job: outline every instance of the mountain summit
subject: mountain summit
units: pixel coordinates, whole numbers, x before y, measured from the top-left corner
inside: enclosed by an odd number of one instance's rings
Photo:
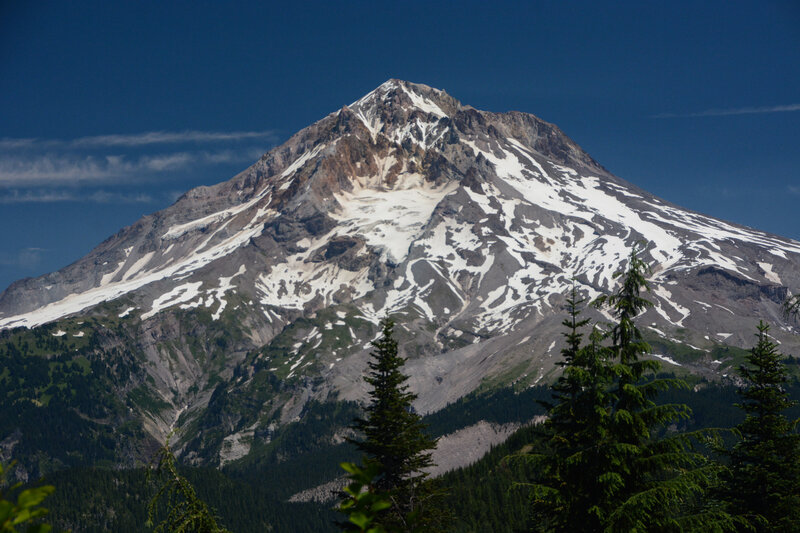
[[[202,442],[185,440],[187,453],[224,462],[248,452],[240,436],[257,434],[267,413],[283,422],[295,419],[310,399],[359,399],[364,393],[360,377],[378,319],[390,313],[399,318],[398,331],[421,411],[433,411],[483,385],[532,384],[550,377],[560,346],[559,326],[564,298],[575,278],[579,292],[590,298],[609,292],[632,246],[645,242],[644,256],[652,267],[653,307],[643,318],[667,362],[711,376],[725,372],[734,359],[717,357],[718,347],[749,345],[752,326],[760,317],[773,320],[777,337],[792,343],[791,325],[781,322],[780,305],[789,292],[800,290],[800,243],[688,211],[655,197],[606,171],[558,128],[525,112],[491,113],[465,106],[442,90],[391,79],[363,97],[302,130],[227,183],[190,190],[168,209],[145,217],[106,240],[84,258],[58,272],[17,282],[0,295],[0,328],[45,326],[50,335],[77,335],[75,317],[92,317],[99,351],[133,341],[142,362],[139,380],[164,402],[160,408],[139,411],[149,433],[159,439],[174,426],[202,420],[215,390],[245,391],[261,371],[284,384],[280,390],[226,421],[224,431]]]
[[[399,265],[438,203],[465,181],[468,186],[483,175],[478,169],[492,166],[475,143],[491,147],[504,131],[550,160],[603,174],[603,169],[555,127],[525,113],[493,115],[465,107],[444,92],[426,86],[391,79],[362,98],[300,132],[231,181],[212,187],[201,187],[188,192],[172,207],[143,219],[103,243],[87,257],[58,272],[33,280],[24,280],[11,286],[0,298],[0,327],[35,326],[114,298],[165,279],[174,279],[199,270],[268,233],[278,242],[290,241],[289,227],[300,222],[314,235],[338,225],[352,226],[360,220],[368,226],[335,231],[328,238],[357,235],[373,248],[382,250],[381,258]],[[384,239],[381,232],[393,230],[397,239]],[[396,216],[386,217],[385,204],[390,203]],[[471,153],[457,153],[465,146]]]

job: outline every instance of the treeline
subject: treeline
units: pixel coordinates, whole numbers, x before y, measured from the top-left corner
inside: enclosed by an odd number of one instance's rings
[[[524,492],[510,489],[514,484],[525,476],[527,471],[524,465],[509,464],[504,460],[507,456],[525,450],[536,436],[537,428],[530,426],[526,426],[517,431],[503,443],[495,447],[476,463],[445,474],[440,481],[447,491],[447,505],[454,517],[452,525],[448,530],[453,533],[487,532],[500,533],[509,533],[524,531],[530,520],[529,498]]]
[[[143,386],[125,391],[145,379],[145,368],[138,363],[138,356],[130,350],[115,348],[104,351],[89,326],[85,328],[87,333],[81,337],[71,335],[53,336],[54,325],[30,329],[20,328],[0,332],[0,406],[0,434],[19,462],[17,469],[34,478],[67,468],[87,465],[110,466],[126,460],[133,465],[138,457],[152,453],[159,445],[144,430],[142,423],[130,409],[153,401]]]
[[[309,422],[297,423],[298,429],[284,436],[277,448],[286,459],[278,461],[275,455],[263,460],[234,463],[222,470],[181,467],[181,471],[196,488],[198,495],[217,511],[223,524],[236,533],[258,532],[264,519],[279,517],[273,531],[293,531],[292,526],[308,520],[316,532],[337,532],[334,520],[337,515],[328,505],[285,503],[291,494],[342,474],[339,463],[352,460],[358,456],[353,446],[348,444],[318,448],[306,453],[293,453],[295,444],[310,433],[324,435],[331,431],[324,419],[336,417],[330,404],[308,406],[314,413]],[[148,483],[146,469],[122,470],[84,467],[64,470],[47,476],[47,482],[55,485],[56,491],[46,502],[57,530],[133,533],[150,531],[145,525],[147,503],[155,491],[153,483]],[[454,518],[450,530],[457,533],[476,532],[508,532],[524,530],[530,519],[527,496],[522,492],[509,489],[525,472],[502,461],[505,456],[520,452],[535,439],[538,428],[528,426],[522,428],[476,463],[441,476],[441,484],[448,492],[446,504]],[[516,392],[510,388],[480,395],[469,395],[424,420],[432,437],[450,433],[455,419],[457,429],[484,419],[499,423],[525,421],[546,411],[537,401],[550,399],[549,387],[543,386]],[[682,423],[681,429],[688,431],[710,427],[731,428],[745,419],[742,410],[734,405],[739,399],[735,385],[700,380],[693,389],[668,390],[659,396],[658,402],[686,404],[692,409],[692,417]],[[791,398],[800,398],[800,384],[793,382],[786,386]],[[786,411],[792,419],[800,417],[800,405]],[[508,418],[518,408],[520,418]]]
[[[83,468],[62,471],[48,476],[48,482],[57,488],[45,502],[50,511],[48,518],[58,532],[70,530],[77,532],[98,533],[111,531],[122,533],[144,533],[153,531],[146,524],[148,516],[148,505],[156,493],[159,479],[145,468],[120,470]],[[287,503],[284,499],[278,498],[270,488],[233,479],[215,469],[179,467],[179,472],[195,489],[198,497],[207,504],[220,523],[236,533],[274,532],[278,533],[331,531],[336,513],[325,506],[309,503]],[[166,502],[160,502],[157,517],[166,513]]]
[[[550,390],[548,386],[538,385],[519,391],[512,387],[507,387],[488,393],[477,393],[469,394],[448,405],[444,408],[423,418],[429,434],[435,437],[440,437],[482,421],[498,424],[517,423],[522,423],[530,421],[536,416],[543,415],[546,411],[541,402],[550,398]]]

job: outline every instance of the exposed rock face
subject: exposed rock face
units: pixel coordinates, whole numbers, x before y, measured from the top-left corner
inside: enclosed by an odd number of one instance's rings
[[[378,319],[390,312],[400,319],[398,331],[421,412],[436,410],[483,384],[535,383],[548,378],[559,350],[563,298],[575,277],[580,293],[591,298],[614,289],[614,275],[636,242],[646,241],[644,256],[653,267],[651,300],[656,304],[640,319],[654,337],[693,348],[700,356],[679,363],[710,376],[725,372],[725,365],[701,354],[720,343],[747,346],[758,318],[772,320],[777,338],[796,346],[791,325],[783,322],[778,309],[785,296],[800,289],[800,243],[729,223],[673,206],[610,174],[556,127],[526,113],[490,113],[464,106],[441,90],[392,79],[360,99],[304,129],[226,183],[190,190],[168,209],[146,217],[103,242],[86,257],[58,272],[15,283],[0,296],[0,329],[45,324],[76,313],[96,313],[101,302],[125,323],[146,357],[155,390],[173,407],[158,414],[144,413],[150,433],[162,438],[184,412],[183,424],[195,420],[202,428],[225,423],[213,457],[224,462],[241,456],[265,427],[262,418],[276,414],[281,424],[302,416],[308,399],[361,399],[365,389],[360,377]],[[258,372],[271,373],[275,393],[249,401],[247,410],[210,415],[207,407],[222,401],[222,386],[230,397],[248,394]],[[175,318],[182,313],[204,313],[209,323],[192,328]],[[210,340],[198,348],[198,338],[235,329],[236,339]]]
[[[437,476],[458,468],[475,463],[495,446],[503,442],[518,429],[522,426],[518,423],[498,424],[481,421],[480,422],[439,438],[432,456],[434,467],[428,470],[432,475]],[[289,498],[289,502],[314,502],[330,504],[340,499],[342,489],[347,485],[348,481],[346,477],[342,476],[326,483],[304,490],[293,495]],[[544,417],[538,417],[530,423],[540,423]]]
[[[480,459],[495,446],[502,443],[517,430],[522,426],[518,423],[504,424],[496,424],[483,421],[439,438],[437,442],[437,446],[433,453],[432,458],[435,465],[430,471],[433,475],[440,475],[444,473],[476,462]],[[544,417],[538,417],[530,423],[539,423],[543,421]]]

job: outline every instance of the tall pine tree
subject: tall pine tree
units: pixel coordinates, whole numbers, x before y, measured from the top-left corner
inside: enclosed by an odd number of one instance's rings
[[[627,269],[616,275],[622,278],[620,288],[612,295],[598,299],[598,305],[606,304],[615,320],[609,332],[615,378],[609,428],[613,461],[613,468],[605,474],[615,503],[605,521],[605,530],[616,532],[645,531],[679,531],[709,528],[720,532],[731,527],[730,516],[705,502],[706,490],[715,483],[719,467],[691,448],[693,442],[702,438],[702,434],[685,434],[670,432],[669,427],[690,416],[690,409],[685,405],[656,403],[659,393],[670,388],[687,388],[687,384],[679,379],[659,378],[660,362],[645,357],[652,352],[635,323],[635,318],[653,305],[641,293],[650,289],[646,277],[651,270],[640,257],[638,247],[630,253]]]
[[[607,305],[615,321],[606,332],[594,329],[586,346],[580,347],[581,335],[577,330],[587,323],[578,318],[579,301],[574,290],[568,301],[568,319],[564,322],[567,345],[562,352],[564,372],[553,387],[553,403],[548,406],[548,418],[537,442],[533,443],[534,452],[522,456],[537,468],[531,482],[523,484],[533,490],[534,531],[561,532],[586,532],[679,531],[705,529],[723,531],[730,528],[731,520],[724,512],[704,501],[705,490],[715,481],[718,468],[692,449],[690,444],[700,436],[672,432],[667,428],[689,415],[687,406],[656,403],[658,393],[668,388],[687,385],[679,380],[657,378],[660,363],[647,357],[651,350],[635,323],[636,317],[652,305],[641,293],[647,290],[647,266],[633,250],[617,292],[598,300],[597,305]]]
[[[365,416],[356,420],[353,427],[363,435],[364,439],[351,441],[365,454],[365,463],[379,465],[375,489],[388,494],[393,506],[385,513],[382,524],[389,529],[403,531],[440,531],[442,516],[438,507],[442,496],[424,470],[433,465],[431,454],[437,442],[425,433],[421,417],[412,410],[412,402],[417,396],[410,392],[406,383],[408,377],[400,371],[405,361],[398,353],[398,346],[393,334],[394,322],[386,317],[381,322],[382,333],[380,338],[373,342],[374,349],[368,364],[369,370],[364,379],[372,387],[369,404],[366,408]]]
[[[741,439],[727,454],[730,460],[729,469],[725,476],[723,498],[728,502],[730,512],[748,519],[758,532],[779,532],[800,531],[800,436],[795,431],[794,424],[782,413],[796,403],[789,399],[785,387],[788,380],[788,372],[776,345],[768,338],[769,326],[761,322],[758,326],[757,343],[748,356],[746,365],[740,367],[739,372],[746,384],[739,392],[743,402],[738,406],[746,412],[745,420],[736,427]]]
[[[660,362],[645,357],[652,352],[635,323],[635,318],[653,305],[641,293],[650,289],[646,277],[651,270],[639,256],[639,250],[635,247],[630,254],[626,272],[617,274],[623,278],[619,289],[607,298],[599,298],[598,304],[606,303],[615,319],[610,331],[615,380],[609,428],[614,466],[606,475],[616,503],[605,521],[605,530],[616,532],[645,531],[676,531],[709,529],[713,531],[731,530],[732,518],[716,506],[708,504],[705,497],[709,488],[715,484],[720,467],[692,448],[693,443],[704,438],[704,433],[686,434],[671,432],[669,427],[690,416],[691,410],[683,404],[658,404],[656,400],[660,392],[672,388],[688,388],[687,384],[679,379],[658,377]]]
[[[564,371],[552,388],[553,401],[544,405],[548,408],[548,417],[540,431],[538,444],[533,453],[517,456],[513,460],[522,459],[531,464],[535,472],[532,482],[520,484],[531,489],[533,526],[536,531],[587,533],[599,531],[608,507],[605,503],[607,491],[603,474],[608,467],[608,391],[612,377],[608,361],[609,350],[601,345],[602,335],[597,329],[593,330],[587,346],[581,347],[583,334],[579,331],[589,323],[588,319],[580,319],[580,307],[586,300],[579,299],[574,283],[567,301],[567,317],[563,322],[566,345],[562,351],[563,360],[558,363]]]

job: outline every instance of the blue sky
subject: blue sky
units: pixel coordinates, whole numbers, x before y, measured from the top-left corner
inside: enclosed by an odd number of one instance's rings
[[[17,279],[56,270],[82,257],[95,245],[144,214],[162,209],[191,187],[226,180],[294,132],[361,96],[392,76],[441,88],[468,105],[491,111],[521,110],[557,124],[604,166],[621,177],[676,204],[736,222],[800,240],[800,5],[796,2],[525,2],[161,2],[30,2],[11,0],[0,3],[0,254],[0,290]]]

